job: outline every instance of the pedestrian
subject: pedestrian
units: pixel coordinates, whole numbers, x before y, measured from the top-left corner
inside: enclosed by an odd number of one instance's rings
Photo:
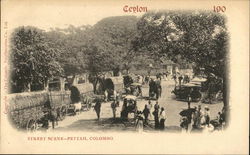
[[[116,100],[112,102],[111,105],[112,110],[113,114],[113,118],[116,118],[116,113],[117,105]]]
[[[147,124],[148,124],[148,117],[150,113],[150,110],[148,108],[146,104],[143,111],[144,119],[145,117],[144,123]]]
[[[137,113],[136,122],[136,126],[135,124],[136,128],[136,131],[141,132],[143,131],[143,119],[144,119],[141,111],[138,111]]]
[[[132,111],[135,113],[138,111],[137,101],[133,101],[132,102]],[[134,102],[134,105],[133,103]]]
[[[101,101],[99,100],[97,100],[96,105],[95,103],[94,109],[96,112],[98,120],[100,120],[101,104]]]
[[[173,78],[175,82],[175,87],[177,83],[177,78],[175,74],[174,73]]]
[[[179,82],[180,87],[181,85],[181,83],[183,79],[183,76],[181,74],[178,78]]]
[[[108,89],[108,101],[110,101],[111,100],[111,96],[113,91],[112,89]]]
[[[149,76],[146,76],[145,79],[145,84],[148,84],[149,80]]]
[[[223,111],[218,113],[219,115],[219,122],[221,126],[225,121],[225,114]]]
[[[161,82],[159,78],[157,78],[157,80],[155,82],[155,86],[154,87],[156,95],[156,99],[158,100],[158,99],[161,95]]]
[[[193,115],[192,109],[188,108],[190,109],[187,109],[187,117],[186,115],[188,122],[188,132],[191,132],[192,128],[192,113]]]
[[[161,98],[162,90],[161,83],[158,87],[159,98],[160,96]]]
[[[187,101],[188,105],[188,109],[192,108],[190,106],[192,99],[190,94],[188,94]]]
[[[166,115],[165,111],[163,107],[161,107],[160,118],[159,116],[160,121],[159,128],[162,130],[166,129],[165,128],[165,123]]]
[[[155,107],[153,114],[154,115],[155,125],[155,129],[158,129],[159,127],[159,108],[157,108]]]
[[[210,122],[210,111],[208,107],[206,105],[204,109],[206,110],[204,110],[205,124],[209,126]]]
[[[116,106],[119,107],[120,106],[120,102],[118,98],[116,101]]]
[[[116,90],[113,90],[113,99],[116,100],[117,98],[117,94]]]
[[[48,118],[49,116],[49,119],[52,123],[52,129],[56,128],[55,127],[55,122],[58,126],[58,123],[55,116],[54,112],[51,110],[49,112]]]
[[[158,102],[157,100],[155,106],[154,104],[154,109],[160,110],[159,109],[160,107]]]
[[[149,97],[153,97],[154,87],[155,87],[155,83],[152,78],[151,78],[149,82]]]
[[[193,121],[193,127],[192,125],[193,129],[198,129],[198,122],[200,115],[199,117],[199,113],[196,106],[194,107],[194,111],[192,115]]]
[[[108,100],[108,93],[107,88],[104,92],[105,102],[109,101]]]
[[[198,105],[197,114],[198,112],[197,124],[197,128],[200,129],[201,127],[201,121],[202,115],[203,113],[201,109],[201,105]]]
[[[123,101],[123,104],[121,112],[121,117],[124,118],[128,118],[127,104],[127,100],[126,97]]]
[[[188,130],[188,120],[186,116],[182,116],[184,117],[181,117],[180,123],[181,121],[180,125],[182,129],[182,132],[187,132]]]
[[[153,106],[150,100],[148,102],[148,106],[147,106],[150,112],[150,120],[154,119],[153,118],[152,111]]]
[[[140,86],[138,86],[138,96],[142,96],[142,90]]]

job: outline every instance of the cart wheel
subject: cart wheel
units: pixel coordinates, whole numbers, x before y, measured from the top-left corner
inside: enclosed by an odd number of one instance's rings
[[[65,119],[67,112],[67,110],[65,106],[63,106],[62,108],[61,106],[60,113],[60,120],[61,120]]]
[[[38,126],[37,125],[37,121],[32,119],[30,120],[29,120],[26,126],[26,130],[29,131],[36,131]]]

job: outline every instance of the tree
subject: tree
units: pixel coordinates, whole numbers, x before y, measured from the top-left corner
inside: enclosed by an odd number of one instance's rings
[[[57,57],[57,53],[55,49],[51,48],[45,40],[45,36],[43,31],[34,27],[20,27],[16,28],[12,34],[11,42],[11,59],[12,77],[11,82],[13,85],[14,92],[29,91],[31,90],[31,85],[34,85],[35,90],[40,88],[44,86],[49,78],[51,78],[55,76],[59,76],[63,74],[63,70],[60,65],[56,59]]]
[[[88,64],[89,71],[95,74],[98,73],[108,71],[115,71],[119,72],[120,70],[125,68],[128,69],[128,65],[132,60],[134,53],[131,47],[131,42],[134,38],[136,33],[136,24],[138,19],[134,16],[121,16],[119,17],[111,17],[103,19],[93,26],[92,33],[89,45],[91,45],[91,49],[88,55],[89,55],[90,60]]]
[[[46,33],[46,37],[51,47],[58,50],[58,55],[59,53],[58,60],[65,71],[65,75],[71,75],[80,74],[87,71],[87,56],[86,54],[89,49],[88,42],[89,39],[91,34],[91,26],[85,25],[77,27],[70,25],[70,26],[64,29],[55,28],[50,31]]]
[[[197,66],[205,68],[205,72],[209,78],[211,74],[220,79],[223,83],[224,106],[228,108],[227,94],[228,90],[226,89],[227,81],[227,77],[226,73],[227,65],[228,41],[228,36],[225,23],[226,19],[221,15],[211,12],[201,12],[197,11],[193,12],[182,12],[167,11],[163,12],[150,12],[144,15],[138,22],[137,26],[138,30],[138,34],[134,42],[133,46],[136,51],[142,51],[142,49],[149,51],[153,58],[158,59],[162,57],[166,57],[177,63],[177,57],[179,56],[188,63],[193,63]]]

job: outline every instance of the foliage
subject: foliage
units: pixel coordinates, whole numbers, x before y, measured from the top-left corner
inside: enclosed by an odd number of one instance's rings
[[[46,34],[47,39],[50,44],[50,46],[57,50],[59,54],[58,59],[64,70],[66,75],[71,75],[78,74],[84,72],[86,72],[87,66],[86,67],[87,62],[87,58],[86,53],[89,47],[88,44],[88,40],[90,36],[89,32],[91,28],[91,26],[85,26],[75,27],[71,25],[70,26],[64,29],[55,28],[48,32]]]
[[[188,12],[181,12],[170,11],[166,12],[150,12],[146,14],[139,20],[137,25],[138,29],[138,34],[133,44],[134,49],[138,51],[148,51],[155,59],[168,58],[175,62],[181,61],[192,64],[200,68],[204,68],[205,73],[209,79],[210,83],[207,83],[208,85],[216,83],[217,86],[216,91],[222,90],[223,94],[224,104],[227,105],[226,101],[227,91],[226,86],[227,78],[226,71],[228,47],[228,34],[226,28],[226,19],[222,15],[211,12],[202,11]]]
[[[18,27],[12,34],[11,54],[12,70],[12,77],[11,81],[14,86],[17,86],[14,91],[20,92],[29,89],[29,83],[36,85],[43,85],[50,77],[62,75],[63,71],[60,65],[57,61],[57,53],[55,49],[49,47],[48,43],[46,42],[44,33],[42,30],[32,27]]]
[[[133,49],[131,49],[131,40],[133,40],[136,33],[136,23],[138,19],[133,16],[123,16],[119,17],[112,17],[106,18],[100,21],[93,27],[92,32],[91,38],[89,44],[91,46],[91,50],[88,53],[89,58],[88,67],[89,71],[95,74],[102,72],[109,71],[114,71],[114,70],[118,71],[121,69],[128,68],[131,61],[134,55]]]
[[[153,56],[157,58],[162,57],[168,57],[176,63],[179,56],[182,60],[187,62],[194,63],[200,67],[204,67],[207,74],[213,73],[217,76],[222,78],[224,65],[224,61],[228,48],[227,42],[228,38],[225,25],[225,18],[220,15],[214,13],[208,12],[176,12],[170,11],[172,12],[156,12],[158,13],[151,12],[144,15],[138,23],[138,35],[134,44],[134,49],[145,49],[150,52]]]

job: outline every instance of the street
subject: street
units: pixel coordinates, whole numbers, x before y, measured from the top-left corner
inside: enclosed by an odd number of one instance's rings
[[[123,131],[135,131],[135,127],[134,122],[124,122],[119,119],[120,115],[121,108],[123,103],[120,100],[120,105],[117,109],[116,116],[117,114],[117,119],[112,119],[113,116],[111,106],[111,102],[102,103],[101,110],[101,118],[98,122],[96,114],[93,108],[88,111],[82,111],[81,113],[74,116],[68,116],[62,121],[58,122],[58,124],[54,130],[59,131],[66,131],[70,130],[77,131],[109,131],[107,132],[114,131],[118,132]],[[168,80],[166,81],[162,81],[162,95],[158,102],[159,102],[160,107],[164,107],[166,112],[165,131],[168,132],[177,132],[181,131],[180,124],[180,117],[179,112],[187,108],[187,103],[182,101],[175,100],[175,95],[170,92],[174,89],[174,80]],[[212,119],[216,118],[217,114],[223,107],[223,103],[209,104],[200,104],[203,110],[205,105],[210,108],[211,118]],[[144,131],[155,132],[154,127],[154,120],[150,118],[149,125],[144,126]],[[138,99],[137,102],[138,110],[142,111],[144,107],[148,102],[148,100],[142,99]],[[148,86],[144,85],[142,89],[143,97],[148,97]],[[197,103],[191,102],[191,108],[201,103]],[[153,106],[156,101],[152,100]],[[132,117],[134,116],[129,116]]]

